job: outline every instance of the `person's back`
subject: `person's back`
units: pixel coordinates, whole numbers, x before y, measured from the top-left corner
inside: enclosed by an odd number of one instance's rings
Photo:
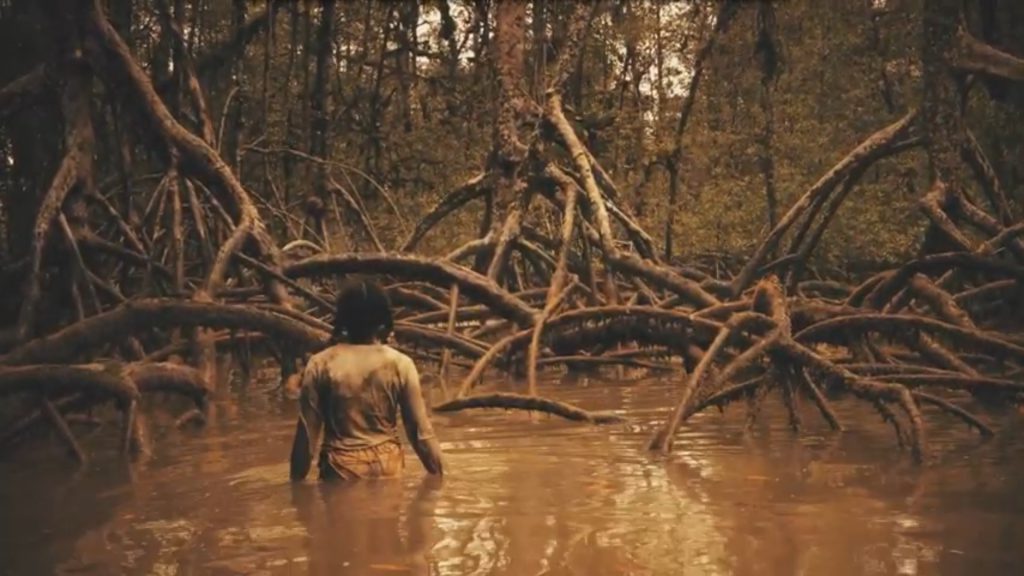
[[[380,288],[364,282],[345,288],[339,298],[335,339],[351,341],[337,343],[312,356],[303,373],[300,400],[300,415],[292,451],[292,479],[301,479],[307,475],[315,452],[319,450],[320,479],[348,479],[395,476],[401,473],[403,466],[402,451],[398,436],[398,416],[400,412],[410,443],[429,473],[442,473],[440,448],[434,435],[420,390],[418,373],[412,360],[407,356],[379,342],[391,331],[390,309]]]

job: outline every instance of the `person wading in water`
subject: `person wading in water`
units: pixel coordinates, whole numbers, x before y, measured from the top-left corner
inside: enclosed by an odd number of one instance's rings
[[[291,453],[291,479],[305,480],[318,450],[320,480],[349,480],[400,476],[404,467],[404,457],[398,434],[397,423],[399,411],[410,443],[428,473],[439,475],[443,473],[441,449],[432,427],[422,395],[417,367],[409,357],[385,344],[393,329],[392,310],[387,296],[380,286],[365,279],[345,283],[337,298],[331,346],[310,358],[302,375],[299,401],[300,411]]]

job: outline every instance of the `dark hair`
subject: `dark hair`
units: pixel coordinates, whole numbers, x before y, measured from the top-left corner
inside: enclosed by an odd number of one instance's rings
[[[387,339],[393,330],[393,317],[390,302],[386,293],[376,282],[364,279],[350,279],[343,283],[337,297],[332,338],[333,342],[347,342],[357,344],[371,343],[375,338],[383,341]]]

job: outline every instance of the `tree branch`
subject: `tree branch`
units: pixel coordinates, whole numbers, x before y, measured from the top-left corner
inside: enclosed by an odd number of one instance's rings
[[[1018,57],[1002,51],[973,37],[962,25],[958,31],[953,62],[954,66],[963,71],[989,75],[1016,81],[1024,81],[1024,59]]]

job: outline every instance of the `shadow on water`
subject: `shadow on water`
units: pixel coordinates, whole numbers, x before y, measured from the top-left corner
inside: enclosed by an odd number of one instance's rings
[[[935,461],[920,470],[895,448],[891,432],[872,411],[849,401],[838,405],[849,432],[830,435],[808,409],[805,433],[794,437],[779,406],[769,403],[760,422],[747,434],[741,407],[699,415],[682,429],[672,457],[654,457],[641,450],[648,433],[663,417],[674,387],[661,381],[619,385],[583,381],[566,388],[551,384],[545,394],[598,410],[616,409],[629,416],[631,423],[620,427],[588,427],[510,412],[476,412],[434,417],[452,472],[442,481],[424,476],[411,451],[406,451],[407,476],[399,480],[328,486],[287,482],[287,459],[295,407],[254,392],[218,406],[215,420],[202,432],[183,432],[156,425],[156,452],[149,461],[129,467],[118,458],[111,434],[102,431],[87,442],[95,460],[77,472],[49,445],[0,465],[0,574],[205,575],[268,574],[497,574],[520,575],[717,574],[809,575],[914,574],[1021,574],[1024,569],[1024,420],[1016,410],[989,415],[1001,433],[984,443],[948,419],[930,421],[930,439]]]

